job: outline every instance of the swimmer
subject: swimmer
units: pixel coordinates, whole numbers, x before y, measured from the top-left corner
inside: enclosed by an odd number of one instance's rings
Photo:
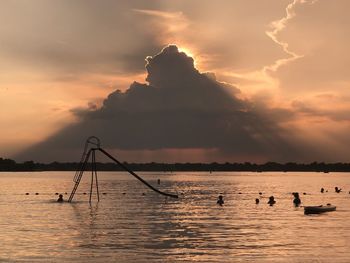
[[[272,206],[277,202],[274,200],[274,196],[270,196],[269,199],[268,203],[271,207]]]
[[[63,196],[64,195],[60,194],[58,200],[57,198],[57,202],[63,202],[64,200],[63,201]]]
[[[257,197],[255,200],[256,204],[259,204],[260,201]]]
[[[218,196],[217,205],[218,203],[221,207],[224,203],[223,196],[221,195]]]
[[[294,197],[294,198],[293,202],[296,207],[298,207],[301,203],[300,196],[299,198],[299,193],[295,192],[297,193],[293,193]]]

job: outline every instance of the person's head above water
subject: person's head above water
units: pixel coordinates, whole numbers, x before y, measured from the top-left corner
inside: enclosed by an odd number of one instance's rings
[[[223,196],[221,195],[218,196],[217,204],[222,205],[224,204]]]
[[[64,195],[60,194],[58,199],[57,202],[63,202],[63,196]]]
[[[270,196],[269,199],[268,204],[272,205],[276,203],[275,199],[274,201],[274,196]]]

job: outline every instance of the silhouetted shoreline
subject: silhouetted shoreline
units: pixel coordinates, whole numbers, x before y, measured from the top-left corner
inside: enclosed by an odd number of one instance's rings
[[[286,163],[282,164],[274,162],[269,162],[262,164],[257,164],[248,162],[242,163],[160,163],[153,162],[149,163],[130,163],[124,162],[124,164],[132,170],[137,171],[159,171],[163,172],[182,171],[208,171],[206,172],[225,171],[270,172],[321,172],[325,173],[332,172],[350,172],[350,163],[331,163],[315,162],[306,164],[300,163]],[[65,163],[67,162],[38,163],[31,161],[27,161],[22,163],[18,163],[13,160],[0,158],[0,171],[74,171],[78,169],[79,163],[75,162]],[[112,163],[97,163],[97,169],[100,171],[121,171],[124,170],[116,164]]]

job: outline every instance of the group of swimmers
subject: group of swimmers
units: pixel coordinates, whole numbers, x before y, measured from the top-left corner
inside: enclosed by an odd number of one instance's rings
[[[343,190],[341,188],[337,187],[335,187],[335,192],[337,193],[339,193]],[[324,193],[325,189],[323,188],[321,188],[320,192],[323,193]],[[328,190],[325,191],[328,192]],[[350,190],[349,193],[350,195]]]
[[[294,197],[293,203],[297,206],[299,206],[301,203],[301,201],[299,197],[299,193],[293,193]],[[269,204],[271,206],[273,206],[276,202],[274,196],[270,196],[269,199],[270,200],[266,203]],[[221,206],[224,204],[223,196],[221,195],[218,196],[217,204]],[[258,204],[260,203],[260,199],[256,198],[255,200],[256,204]]]
[[[301,200],[298,192],[293,192],[292,194],[294,197],[293,204],[297,207],[301,204]],[[223,196],[221,195],[218,196],[217,204],[221,206],[224,204]],[[273,206],[276,202],[274,198],[274,196],[270,196],[269,199],[270,200],[266,203],[269,204],[271,206]],[[59,199],[58,197],[57,202],[63,202],[63,195],[61,194],[59,194]],[[337,187],[335,187],[335,191],[336,193],[340,193],[342,189]],[[260,199],[256,198],[255,200],[256,204],[258,204],[260,203]],[[321,188],[320,192],[323,193],[325,192],[324,188]],[[160,179],[158,179],[158,184],[160,184]],[[261,195],[262,193],[260,192],[259,194]],[[328,192],[327,190],[326,192]],[[305,192],[304,194],[306,194]],[[350,192],[349,193],[350,195]]]
[[[299,196],[299,193],[295,192],[296,193],[293,193],[294,198],[293,202],[296,207],[300,205],[301,204],[301,200]],[[268,201],[267,204],[270,204],[268,205],[273,206],[276,202],[274,196],[270,196]],[[223,196],[221,195],[218,196],[217,204],[221,206],[224,204]],[[260,203],[260,199],[256,198],[255,200],[256,204],[258,204]]]
[[[223,196],[221,195],[218,196],[217,204],[221,206],[224,204]],[[276,202],[274,198],[274,196],[270,196],[269,199],[268,204],[271,206],[273,206]],[[255,200],[257,205],[258,204],[259,204],[260,201],[257,197]],[[300,199],[299,198],[300,203],[299,204],[301,203]]]
[[[300,206],[301,202],[301,200],[298,192],[293,192],[292,194],[294,197],[293,203],[296,207]],[[274,196],[270,196],[269,199],[270,200],[266,203],[269,204],[271,206],[273,206],[276,202]],[[223,196],[221,195],[218,196],[217,204],[221,206],[224,204]],[[342,190],[341,188],[337,187],[335,187],[335,191],[336,193],[340,193]],[[258,198],[255,199],[256,204],[258,204],[260,203],[260,199]],[[321,188],[320,192],[323,193],[325,192],[324,188]],[[259,193],[260,195],[263,193]],[[350,195],[350,190],[349,193]],[[306,194],[305,192],[304,195]],[[327,190],[326,192],[328,192]]]

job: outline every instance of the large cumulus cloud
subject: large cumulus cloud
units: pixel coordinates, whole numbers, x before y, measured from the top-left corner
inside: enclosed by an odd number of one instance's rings
[[[20,159],[51,160],[60,160],[72,157],[69,153],[79,149],[85,138],[90,135],[95,135],[101,138],[105,147],[110,149],[135,150],[188,149],[215,149],[234,160],[238,156],[262,157],[264,159],[287,160],[296,154],[284,137],[285,133],[277,124],[262,113],[258,113],[252,103],[238,98],[227,91],[228,87],[215,79],[214,74],[201,73],[195,68],[193,59],[182,52],[174,45],[169,45],[155,56],[146,58],[147,84],[135,82],[124,92],[117,90],[112,93],[105,99],[101,108],[78,109],[74,112],[79,117],[79,122],[64,129],[47,140],[31,148],[19,155]],[[235,87],[229,87],[236,95],[240,92]]]

